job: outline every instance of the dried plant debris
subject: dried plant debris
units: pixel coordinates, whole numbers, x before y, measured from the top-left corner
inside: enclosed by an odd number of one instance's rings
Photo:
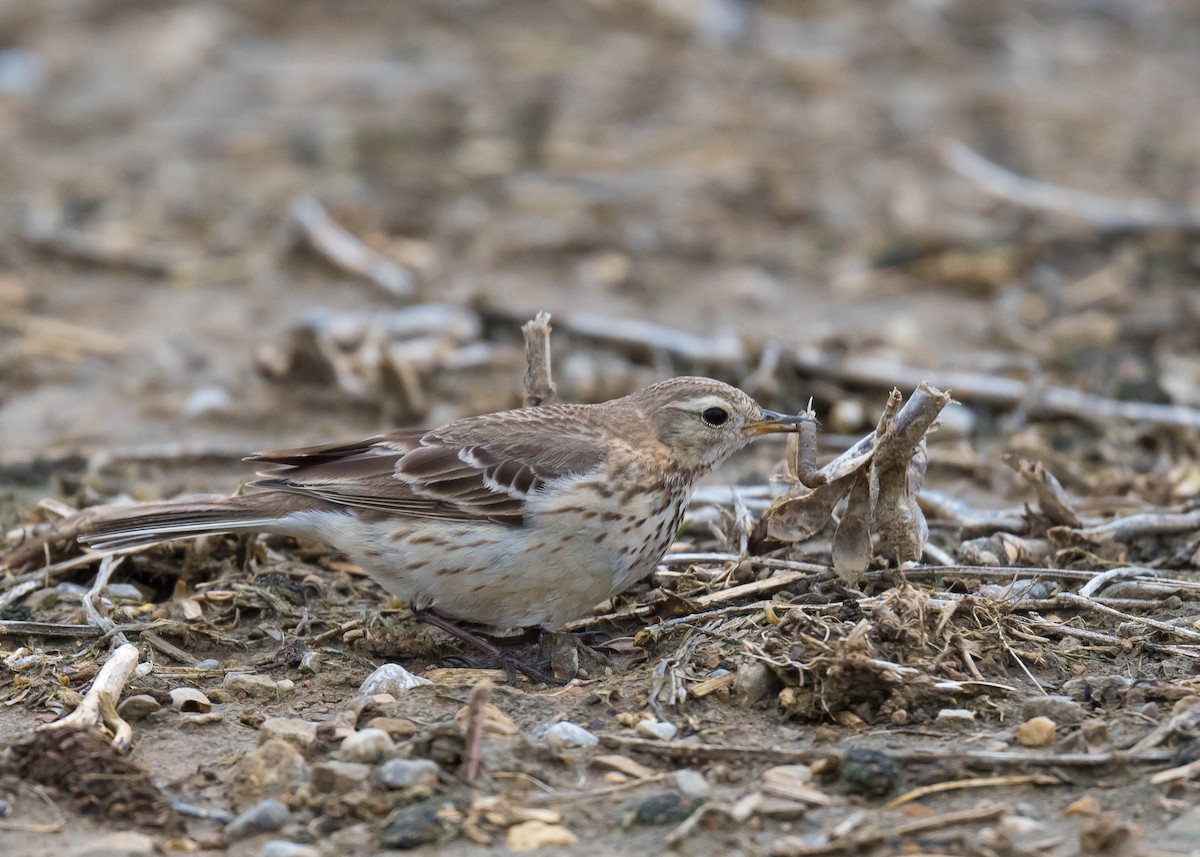
[[[169,830],[178,828],[179,823],[163,793],[154,785],[146,768],[122,754],[100,733],[83,728],[56,732],[36,731],[17,739],[6,750],[5,767],[16,775],[49,788],[52,794],[64,796],[77,811],[94,815],[110,823]]]
[[[833,538],[833,567],[843,582],[855,586],[866,572],[876,551],[898,565],[921,558],[929,532],[917,499],[926,471],[926,434],[934,428],[938,414],[951,400],[949,395],[922,383],[904,407],[900,391],[893,391],[876,430],[813,475],[799,472],[804,452],[789,453],[795,485],[764,512],[751,540],[759,550],[773,549],[806,540],[823,529],[840,502],[846,501],[845,509],[836,525]],[[799,450],[801,444],[811,445],[811,441],[798,437],[790,443]]]

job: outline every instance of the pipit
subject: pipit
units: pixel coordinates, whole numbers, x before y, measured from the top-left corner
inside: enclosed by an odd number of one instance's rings
[[[561,404],[468,417],[429,431],[399,431],[351,442],[255,454],[246,460],[272,465],[249,485],[262,491],[203,502],[172,502],[101,512],[79,538],[92,548],[106,551],[220,533],[263,532],[320,539],[362,566],[381,587],[403,600],[422,618],[497,656],[496,646],[456,625],[453,620],[501,628],[558,628],[650,574],[675,538],[696,482],[759,434],[794,431],[806,418],[767,411],[739,389],[712,379],[681,376],[620,398],[596,405]]]

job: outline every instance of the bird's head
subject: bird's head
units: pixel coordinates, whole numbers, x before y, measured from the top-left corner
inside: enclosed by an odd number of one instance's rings
[[[741,390],[716,380],[702,377],[681,377],[655,384],[627,397],[628,402],[665,448],[673,466],[684,470],[707,472],[726,460],[732,454],[762,434],[797,431],[800,424],[809,421],[807,417],[786,415],[765,409]]]

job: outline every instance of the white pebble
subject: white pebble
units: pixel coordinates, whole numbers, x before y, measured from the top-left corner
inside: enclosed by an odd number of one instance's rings
[[[644,737],[668,741],[673,739],[676,735],[678,731],[676,726],[668,722],[663,722],[651,720],[643,720],[638,722],[635,731],[640,735]]]
[[[429,680],[410,672],[400,665],[390,663],[381,665],[365,679],[359,689],[359,695],[370,696],[386,693],[398,698],[407,690],[417,686],[432,684]]]
[[[599,744],[599,739],[589,731],[569,721],[559,721],[554,723],[540,727],[533,732],[531,738],[533,742],[546,745],[556,749],[579,749],[595,747]]]
[[[368,764],[377,764],[393,758],[397,755],[395,743],[386,731],[375,728],[366,728],[348,735],[342,742],[339,755],[343,760]]]

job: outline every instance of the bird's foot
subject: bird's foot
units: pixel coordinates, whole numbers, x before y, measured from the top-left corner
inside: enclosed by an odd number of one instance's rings
[[[557,677],[543,671],[536,666],[508,652],[502,650],[496,639],[464,627],[430,610],[413,611],[419,620],[442,630],[489,656],[491,662],[470,664],[476,667],[493,668],[497,667],[507,670],[509,684],[515,684],[517,673],[523,674],[533,681],[558,686],[564,685],[574,677],[573,673],[565,679]]]

